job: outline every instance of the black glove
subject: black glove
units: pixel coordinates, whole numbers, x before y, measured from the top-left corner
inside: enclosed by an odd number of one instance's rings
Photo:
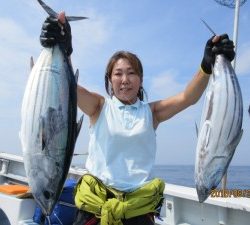
[[[71,28],[66,18],[65,19],[65,23],[63,24],[59,23],[58,19],[50,17],[47,17],[43,24],[40,37],[40,42],[43,47],[52,47],[57,44],[61,46],[68,56],[70,56],[73,51],[72,44]]]
[[[219,40],[217,42],[213,43],[212,41],[214,37],[214,36],[210,38],[207,42],[205,47],[204,54],[201,64],[201,68],[205,73],[210,74],[212,73],[212,66],[214,65],[215,61],[215,56],[219,54],[223,54],[229,61],[232,61],[233,60],[235,56],[234,45],[233,41],[230,40],[227,34],[222,34],[224,35],[219,36]]]

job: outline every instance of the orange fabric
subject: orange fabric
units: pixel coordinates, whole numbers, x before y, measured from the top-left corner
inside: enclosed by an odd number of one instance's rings
[[[29,187],[24,185],[0,185],[0,192],[7,194],[13,195],[17,194],[21,194],[26,193],[29,189]]]

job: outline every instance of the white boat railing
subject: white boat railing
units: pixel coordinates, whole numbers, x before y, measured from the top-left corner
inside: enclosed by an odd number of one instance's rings
[[[236,196],[220,197],[210,197],[203,203],[199,203],[198,200],[196,190],[193,188],[170,184],[166,183],[164,194],[165,200],[161,212],[161,217],[156,219],[156,224],[169,225],[250,225],[250,198]],[[32,221],[32,217],[34,213],[35,205],[35,201],[32,199],[22,199],[12,196],[0,193],[0,225],[17,225],[34,224]],[[27,179],[25,173],[23,161],[23,157],[5,153],[0,153],[0,184],[9,183],[27,183]],[[69,174],[70,177],[79,178],[87,171],[81,168],[71,168]],[[1,222],[1,214],[5,214],[5,217],[9,219],[9,223],[3,224]]]

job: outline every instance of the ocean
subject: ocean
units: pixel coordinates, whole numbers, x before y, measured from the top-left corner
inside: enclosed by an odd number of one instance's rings
[[[194,166],[188,165],[155,165],[152,173],[153,177],[157,177],[162,179],[167,183],[174,184],[191,187],[195,187],[194,174]],[[250,166],[229,166],[228,170],[227,179],[227,189],[249,189],[250,191]]]
[[[192,165],[154,165],[152,173],[152,177],[157,177],[163,179],[166,183],[173,184],[195,188],[194,173],[194,166]],[[226,188],[229,189],[246,189],[250,190],[250,166],[232,166],[230,165],[227,172],[227,184]],[[80,167],[82,167],[82,164],[75,164],[75,166]],[[216,188],[220,188],[220,184],[219,186]]]

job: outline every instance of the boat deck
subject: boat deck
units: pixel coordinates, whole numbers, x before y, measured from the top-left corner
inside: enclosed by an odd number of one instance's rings
[[[239,225],[250,225],[250,198],[242,197],[227,197],[223,198],[219,197],[210,197],[203,203],[199,203],[195,189],[193,188],[170,184],[166,183],[164,194],[165,199],[161,213],[161,217],[156,219],[156,224],[160,225]],[[34,200],[29,198],[19,198],[15,196],[0,193],[0,225],[36,225],[32,221],[32,219],[36,205]],[[15,183],[20,184],[27,184],[27,179],[25,173],[22,157],[4,153],[0,153],[0,184],[11,184]],[[83,175],[86,171],[81,168],[70,168],[69,177],[77,179]]]

